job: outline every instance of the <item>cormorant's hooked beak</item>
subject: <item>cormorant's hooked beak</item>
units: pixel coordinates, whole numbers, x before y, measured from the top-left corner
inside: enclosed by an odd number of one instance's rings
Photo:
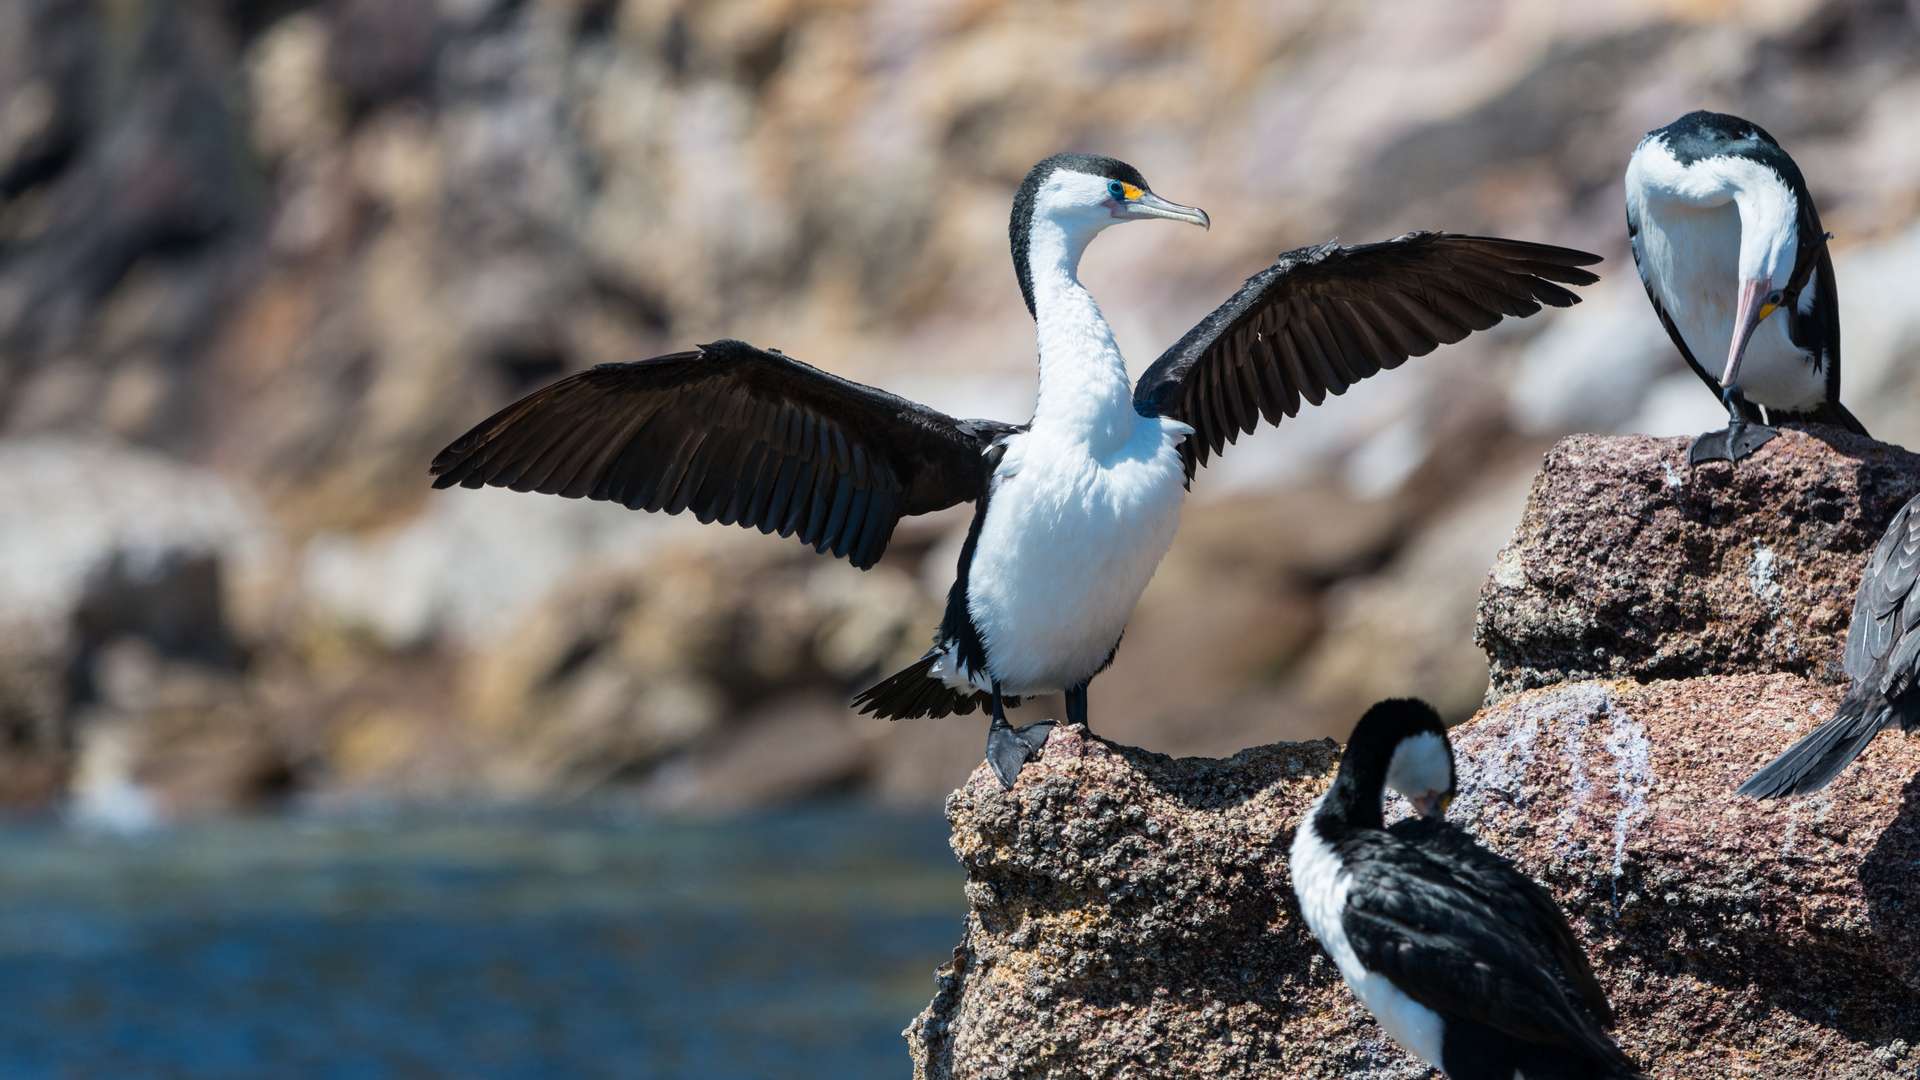
[[[1777,307],[1777,296],[1772,289],[1770,280],[1762,277],[1742,281],[1736,309],[1734,327],[1725,369],[1720,384],[1724,390],[1736,387],[1738,371],[1749,341],[1756,329]]]
[[[1453,800],[1452,793],[1430,792],[1422,796],[1414,797],[1409,800],[1419,817],[1426,819],[1443,819]]]
[[[1210,219],[1204,210],[1171,202],[1147,190],[1124,204],[1129,216],[1134,218],[1149,217],[1162,218],[1197,225],[1205,229],[1210,229]]]

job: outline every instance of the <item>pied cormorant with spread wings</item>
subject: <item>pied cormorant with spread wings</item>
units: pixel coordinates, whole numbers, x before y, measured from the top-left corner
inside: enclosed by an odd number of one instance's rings
[[[1111,662],[1129,614],[1172,540],[1194,471],[1262,419],[1274,424],[1366,377],[1502,321],[1577,302],[1567,286],[1593,283],[1591,253],[1515,240],[1424,232],[1352,247],[1329,243],[1292,250],[1250,279],[1131,383],[1110,327],[1077,273],[1086,246],[1111,224],[1157,218],[1208,227],[1208,215],[1157,196],[1136,168],[1111,158],[1063,153],[1040,162],[1023,180],[1013,205],[1010,234],[1017,281],[1037,328],[1039,373],[1036,407],[1028,424],[960,419],[744,342],[728,340],[644,361],[603,365],[564,378],[503,409],[448,446],[431,463],[435,486],[493,486],[609,501],[792,536],[865,569],[879,560],[899,519],[971,501],[976,507],[934,645],[919,661],[859,694],[857,708],[894,719],[991,710],[987,759],[1006,786],[1045,740],[1050,722],[1012,729],[1002,705],[1020,696],[1065,691],[1068,721],[1086,723],[1088,683]]]

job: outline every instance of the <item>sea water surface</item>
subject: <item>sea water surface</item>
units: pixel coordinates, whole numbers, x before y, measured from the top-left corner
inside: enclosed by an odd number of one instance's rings
[[[505,812],[273,818],[109,838],[51,826],[0,828],[0,1077],[660,1077],[739,1078],[900,1076],[908,1070],[900,1031],[933,993],[932,971],[948,957],[961,928],[961,878],[939,817],[837,805],[718,821],[666,820],[596,812]]]

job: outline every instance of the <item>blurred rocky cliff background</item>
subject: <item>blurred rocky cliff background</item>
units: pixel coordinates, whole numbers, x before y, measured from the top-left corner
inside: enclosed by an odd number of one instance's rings
[[[1213,232],[1139,226],[1102,239],[1084,269],[1137,369],[1281,249],[1334,236],[1356,242],[1421,227],[1492,233],[1586,247],[1609,257],[1585,303],[1443,349],[1239,446],[1197,480],[1182,533],[1093,699],[1102,733],[1169,753],[1208,753],[1341,731],[1366,701],[1414,691],[1465,717],[1486,689],[1486,662],[1470,639],[1475,599],[1551,437],[1570,431],[1697,432],[1718,414],[1649,311],[1625,246],[1619,175],[1639,134],[1697,106],[1738,112],[1771,129],[1801,161],[1832,232],[1846,332],[1846,400],[1878,437],[1914,444],[1920,345],[1920,6],[1906,0],[1395,3],[1039,4],[978,0],[16,0],[0,5],[0,797],[22,809],[71,804],[108,820],[211,813],[278,799],[552,797],[614,787],[656,805],[720,807],[843,790],[930,801],[977,763],[984,725],[973,718],[892,726],[845,710],[849,692],[922,649],[950,576],[965,513],[905,524],[883,565],[864,575],[779,539],[545,497],[426,488],[431,454],[500,404],[573,369],[736,335],[962,414],[1025,419],[1032,403],[1034,346],[1009,268],[1004,225],[1013,187],[1035,159],[1068,148],[1132,160],[1165,195],[1211,211]]]

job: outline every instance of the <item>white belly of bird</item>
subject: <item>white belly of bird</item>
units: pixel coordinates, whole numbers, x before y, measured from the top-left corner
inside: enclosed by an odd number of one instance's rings
[[[1012,438],[996,478],[969,572],[968,609],[982,637],[990,669],[1007,694],[1030,694],[1068,689],[1091,677],[1111,654],[1141,594],[1175,536],[1185,492],[1183,467],[1175,445],[1185,427],[1143,417],[1123,444],[1105,455],[1093,454],[1080,440],[1032,431]]]
[[[1640,235],[1635,238],[1643,265],[1650,267],[1660,302],[1679,330],[1694,358],[1716,379],[1723,373],[1732,337],[1739,283],[1738,264],[1741,220],[1733,203],[1703,209],[1655,202],[1643,209]],[[1747,347],[1738,378],[1742,393],[1750,401],[1776,411],[1810,410],[1826,400],[1824,375],[1814,369],[1809,356],[1788,338],[1785,313],[1775,313],[1758,326]],[[1810,303],[1815,283],[1809,283],[1801,297]]]
[[[1321,839],[1313,823],[1320,806],[1318,799],[1298,826],[1291,850],[1289,868],[1295,892],[1308,927],[1336,965],[1355,996],[1369,1009],[1381,1027],[1397,1044],[1434,1066],[1440,1068],[1445,1026],[1440,1015],[1410,998],[1383,976],[1364,969],[1345,932],[1343,918],[1351,881],[1332,848]]]

